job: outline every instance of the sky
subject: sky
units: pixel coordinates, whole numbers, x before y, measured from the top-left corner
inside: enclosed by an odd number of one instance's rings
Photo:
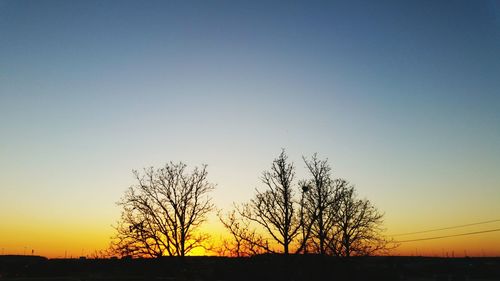
[[[298,179],[307,177],[301,157],[315,153],[331,162],[334,175],[354,183],[361,198],[367,198],[385,214],[385,226],[391,235],[500,219],[500,21],[499,1],[184,1],[0,1],[0,247],[3,254],[33,253],[51,257],[90,255],[93,251],[107,248],[121,209],[115,204],[134,181],[132,170],[181,160],[191,167],[207,164],[210,181],[218,185],[212,196],[217,207],[229,211],[233,202],[247,202],[261,185],[259,178],[283,147],[295,165]],[[393,255],[500,255],[500,231],[435,240],[402,243]],[[408,240],[500,228],[499,221],[456,229],[401,237]],[[206,227],[221,230],[215,219]]]

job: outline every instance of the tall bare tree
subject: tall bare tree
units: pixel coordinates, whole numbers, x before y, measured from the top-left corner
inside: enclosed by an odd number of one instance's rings
[[[310,179],[302,182],[303,190],[301,202],[302,239],[301,248],[302,252],[311,251],[318,253],[338,256],[367,255],[387,250],[393,247],[393,242],[385,238],[382,232],[383,216],[368,200],[362,200],[358,199],[353,186],[343,179],[332,179],[330,167],[327,160],[319,160],[315,153],[310,160],[303,157],[305,163],[311,175]]]
[[[312,178],[303,183],[303,198],[302,203],[305,217],[303,226],[306,230],[306,238],[310,238],[314,251],[320,254],[327,254],[327,241],[335,226],[341,196],[342,182],[332,179],[331,174],[331,168],[327,160],[319,160],[315,153],[309,161],[306,157],[302,157]]]
[[[290,246],[299,233],[300,225],[299,215],[297,209],[297,204],[294,200],[293,183],[295,174],[293,164],[288,162],[284,149],[279,155],[273,162],[270,170],[263,172],[262,181],[266,187],[265,191],[256,190],[256,196],[239,212],[243,217],[260,225],[272,238],[277,243],[283,247],[283,252],[286,256],[290,251]]]
[[[171,162],[161,168],[155,169],[153,167],[145,169],[142,174],[137,171],[133,171],[138,184],[131,186],[118,204],[123,208],[120,220],[116,228],[117,233],[111,247],[116,253],[121,255],[155,257],[167,255],[174,256],[184,256],[195,248],[203,246],[203,242],[207,239],[207,235],[199,232],[199,226],[206,221],[207,215],[214,207],[209,196],[210,192],[214,189],[214,185],[208,182],[206,164],[200,168],[196,167],[190,172],[186,170],[186,165],[181,162],[176,164]]]

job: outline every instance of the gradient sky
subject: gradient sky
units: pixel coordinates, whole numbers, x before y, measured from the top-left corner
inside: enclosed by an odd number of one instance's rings
[[[229,208],[232,202],[243,202],[251,198],[260,176],[283,147],[296,164],[298,179],[306,176],[300,156],[315,153],[330,159],[336,177],[342,177],[355,184],[361,197],[367,197],[386,214],[387,234],[409,232],[495,219],[500,219],[500,2],[493,1],[190,1],[0,1],[0,247],[5,254],[31,252],[52,257],[85,255],[107,246],[120,210],[115,204],[134,181],[130,170],[172,161],[183,161],[192,166],[208,163],[210,180],[218,185],[212,197],[219,208]],[[454,254],[500,255],[500,231],[488,234],[404,244],[396,254]],[[448,231],[452,234],[500,227],[500,222]],[[440,232],[404,238],[437,236]]]

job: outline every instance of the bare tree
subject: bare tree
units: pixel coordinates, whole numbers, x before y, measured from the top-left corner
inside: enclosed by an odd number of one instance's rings
[[[307,244],[309,239],[316,253],[322,254],[326,254],[328,250],[327,244],[328,236],[332,233],[336,223],[338,209],[340,205],[340,200],[342,187],[342,182],[336,180],[332,180],[331,175],[331,169],[327,159],[323,160],[318,159],[317,154],[314,154],[310,160],[302,157],[311,175],[311,179],[303,182],[303,198],[301,201],[303,213],[303,239]]]
[[[240,213],[243,217],[260,225],[274,241],[283,247],[283,252],[286,256],[290,251],[290,246],[299,233],[300,225],[300,221],[296,202],[294,202],[293,183],[295,174],[293,164],[287,161],[287,157],[284,150],[279,155],[273,162],[270,170],[263,172],[262,181],[266,187],[265,191],[256,190],[256,196],[247,204],[245,204]]]
[[[134,170],[138,184],[130,187],[118,204],[123,208],[120,221],[116,227],[117,233],[112,244],[112,249],[118,254],[124,256],[157,257],[166,255],[173,256],[184,256],[195,248],[202,247],[208,236],[198,231],[199,226],[205,222],[208,214],[214,207],[209,196],[210,192],[214,189],[214,185],[208,182],[206,164],[199,168],[195,167],[191,172],[186,171],[186,165],[182,162],[175,164],[171,162],[158,169],[151,168],[145,169],[142,174]]]
[[[303,252],[310,250],[320,254],[326,254],[338,256],[367,255],[386,250],[390,248],[391,241],[387,240],[383,235],[383,215],[367,200],[358,199],[353,186],[343,179],[331,179],[331,169],[326,159],[320,161],[315,153],[310,160],[303,157],[305,163],[311,175],[311,179],[302,182],[303,190],[301,203],[302,233],[302,242]]]
[[[308,197],[308,193],[311,189],[307,181],[300,181],[298,185],[302,187],[301,198],[299,203],[300,205],[299,212],[300,224],[299,222],[300,228],[299,247],[297,248],[296,253],[301,253],[305,254],[309,252],[315,252],[314,246],[312,242],[312,227],[316,220],[317,214],[316,208],[312,203],[311,205]]]
[[[378,252],[387,250],[391,242],[384,237],[382,231],[383,215],[373,206],[369,200],[358,199],[356,195],[354,187],[344,181],[340,207],[338,210],[338,218],[335,232],[332,235],[329,245],[331,249],[336,255],[348,257],[354,255],[370,255]]]
[[[264,252],[269,253],[281,252],[285,254],[314,252],[324,255],[344,256],[357,255],[367,255],[386,250],[390,242],[382,234],[383,215],[367,200],[361,200],[357,198],[354,187],[344,180],[332,178],[330,165],[327,160],[320,160],[315,153],[310,160],[302,157],[311,176],[308,180],[299,181],[299,185],[302,189],[300,201],[295,200],[293,191],[294,167],[292,163],[288,163],[284,150],[273,162],[270,170],[263,173],[262,180],[266,187],[264,191],[256,190],[256,195],[249,203],[239,206],[235,205],[235,210],[223,216],[219,211],[219,219],[230,234],[231,240],[226,240],[224,244],[224,252],[234,256],[242,256],[253,255]],[[275,249],[276,244],[283,247],[281,251]]]
[[[222,248],[219,252],[223,253],[223,255],[240,257],[247,256],[251,256],[266,253],[270,253],[274,252],[269,245],[266,239],[250,226],[251,221],[240,216],[238,212],[239,208],[235,205],[235,209],[224,215],[220,210],[218,214],[219,219],[230,235],[230,239],[224,239],[221,246]]]

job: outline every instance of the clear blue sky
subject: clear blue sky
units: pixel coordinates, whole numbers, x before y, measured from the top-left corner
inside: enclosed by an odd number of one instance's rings
[[[422,228],[496,218],[500,211],[500,3],[496,1],[60,1],[2,1],[0,8],[0,218],[11,234],[35,224],[58,224],[72,228],[94,228],[102,232],[118,219],[119,210],[114,204],[133,181],[131,170],[172,161],[183,161],[190,165],[208,164],[211,180],[219,185],[213,199],[223,209],[232,203],[248,200],[259,183],[259,174],[284,147],[296,163],[299,178],[305,175],[300,156],[315,153],[330,159],[336,176],[346,178],[356,185],[361,196],[371,199],[385,213],[389,229]],[[12,249],[27,244],[20,240]]]

